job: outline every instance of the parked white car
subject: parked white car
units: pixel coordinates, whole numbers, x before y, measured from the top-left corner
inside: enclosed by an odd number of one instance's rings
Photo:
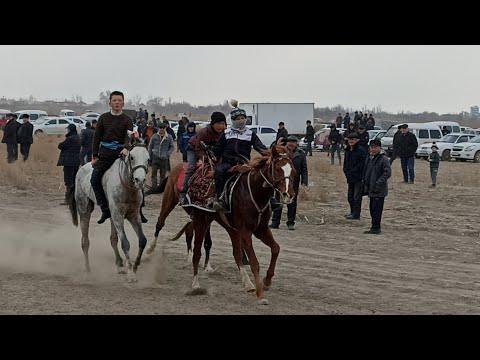
[[[80,117],[91,122],[93,120],[98,120],[100,114],[93,112],[87,112],[83,114]]]
[[[86,127],[86,122],[88,121],[83,118],[76,116],[67,116],[67,118],[74,122],[79,128],[81,130],[85,129]]]
[[[38,135],[43,133],[46,134],[66,134],[66,127],[70,124],[75,124],[79,133],[81,129],[78,124],[76,124],[71,120],[65,117],[43,117],[33,124],[33,131],[34,135]]]
[[[442,160],[450,160],[452,150],[455,144],[466,142],[475,137],[475,136],[471,134],[466,134],[455,133],[451,134],[448,134],[444,136],[435,143],[438,147],[438,152]],[[429,142],[421,145],[417,148],[416,155],[419,157],[429,157],[433,143]]]
[[[264,145],[269,149],[270,145],[276,141],[277,134],[277,130],[272,127],[267,126],[253,125],[248,125],[247,127],[257,134],[257,135]]]
[[[452,158],[458,159],[461,161],[472,160],[476,163],[480,163],[480,136],[473,137],[469,142],[462,143],[460,144],[456,144],[453,146],[451,154]]]
[[[369,136],[369,140],[368,144],[370,144],[370,141],[374,139],[379,140],[381,140],[383,137],[387,132],[387,130],[368,130],[367,132]]]

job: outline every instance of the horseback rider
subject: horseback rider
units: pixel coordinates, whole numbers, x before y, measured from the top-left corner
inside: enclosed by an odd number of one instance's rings
[[[92,161],[93,171],[91,177],[91,183],[97,202],[101,209],[102,215],[98,223],[101,224],[107,219],[111,217],[111,215],[106,196],[102,184],[102,178],[104,174],[120,156],[126,156],[130,153],[127,148],[130,140],[128,134],[128,130],[133,131],[133,123],[131,118],[122,112],[124,105],[124,94],[119,91],[113,91],[110,95],[110,99],[109,104],[112,110],[99,116],[95,131],[93,144]],[[145,222],[145,218],[140,210],[142,222]]]
[[[238,108],[234,108],[230,114],[232,122],[231,129],[222,135],[214,149],[215,157],[221,156],[221,163],[216,167],[215,174],[215,186],[217,197],[212,207],[217,211],[226,211],[227,205],[224,199],[221,197],[225,183],[229,176],[228,171],[233,166],[250,162],[250,155],[252,147],[258,152],[262,154],[262,150],[268,150],[265,146],[254,132],[246,127],[247,116],[245,110]]]
[[[190,138],[187,148],[187,160],[188,164],[179,200],[179,205],[186,205],[186,196],[188,188],[188,183],[196,168],[197,164],[201,164],[205,155],[205,152],[202,146],[202,141],[206,146],[214,146],[223,134],[226,126],[226,118],[224,114],[220,112],[213,112],[211,116],[211,121],[209,125],[198,131],[196,135]]]

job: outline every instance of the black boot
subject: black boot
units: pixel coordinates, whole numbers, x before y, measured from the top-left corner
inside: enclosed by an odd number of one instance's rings
[[[105,220],[106,220],[111,217],[111,214],[109,208],[105,206],[104,208],[102,205],[102,215],[100,219],[100,220],[97,221],[98,224],[101,224],[105,222]]]

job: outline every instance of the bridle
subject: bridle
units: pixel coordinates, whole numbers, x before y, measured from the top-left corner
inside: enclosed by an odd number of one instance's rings
[[[280,190],[275,186],[279,182],[286,181],[284,180],[288,179],[292,182],[293,185],[293,181],[292,175],[287,176],[283,176],[285,177],[279,179],[275,179],[275,174],[274,172],[275,168],[274,164],[279,161],[283,159],[287,159],[290,160],[290,159],[287,154],[283,153],[282,153],[277,156],[277,157],[272,159],[271,163],[268,165],[267,170],[271,169],[271,176],[272,180],[270,181],[266,178],[265,174],[260,170],[259,171],[261,175],[267,184],[276,191],[280,194],[281,194]]]
[[[282,153],[274,159],[273,157],[267,168],[267,173],[270,167],[271,170],[272,181],[269,181],[261,170],[259,170],[260,174],[268,185],[275,191],[277,191],[281,196],[281,191],[277,188],[275,184],[282,181],[285,181],[285,179],[289,179],[293,182],[292,176],[286,176],[280,179],[275,179],[274,168],[275,168],[274,163],[280,160],[285,159],[291,160],[286,153]],[[250,197],[258,213],[258,217],[257,222],[255,229],[257,228],[261,220],[262,215],[270,206],[270,201],[267,201],[266,205],[261,209],[255,200],[251,189],[250,178],[253,171],[249,171],[247,177],[247,185],[249,192]]]
[[[129,179],[128,183],[124,183],[120,172],[120,167],[119,170],[120,180],[122,184],[126,189],[130,189],[135,190],[136,188],[132,186],[128,185],[134,182],[134,172],[139,169],[144,169],[146,174],[148,173],[148,169],[147,166],[143,165],[137,165],[133,167],[131,161],[130,154],[126,156],[127,159],[124,158],[126,157],[122,157],[122,160],[129,172]],[[129,152],[135,147],[142,147],[147,148],[147,145],[143,144],[134,144],[129,148]]]

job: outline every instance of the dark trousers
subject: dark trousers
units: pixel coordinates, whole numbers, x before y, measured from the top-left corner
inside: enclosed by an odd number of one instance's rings
[[[67,199],[67,195],[71,187],[75,186],[75,178],[79,168],[78,166],[64,166],[63,170],[64,174],[64,182],[66,189],[65,195],[65,199]]]
[[[362,201],[363,184],[362,180],[352,183],[348,183],[348,201],[350,205],[350,213],[355,217],[360,217]]]
[[[31,144],[29,143],[21,143],[20,146],[20,151],[23,156],[23,161],[26,161],[28,159],[29,155],[30,148]]]
[[[341,164],[341,148],[340,144],[331,144],[330,147],[331,163],[333,166],[334,162],[335,152],[339,153],[338,154],[339,164]]]
[[[100,155],[94,167],[91,178],[91,183],[97,202],[97,204],[101,207],[102,211],[106,210],[108,207],[108,203],[106,197],[105,192],[102,185],[102,178],[104,174],[119,157],[118,153],[106,156],[104,155]]]
[[[381,229],[381,221],[383,210],[385,197],[376,198],[370,197],[370,214],[372,219],[372,223],[371,228],[375,230]]]
[[[8,163],[13,163],[18,157],[18,144],[16,143],[7,143],[7,159]]]
[[[297,197],[296,195],[291,203],[287,205],[287,223],[286,221],[287,226],[290,225],[295,225],[296,214],[297,208]],[[275,226],[279,226],[280,224],[281,217],[283,206],[278,206],[276,210],[273,211],[272,218],[272,225]],[[293,190],[296,192],[294,193],[298,194],[298,188]]]
[[[308,153],[311,157],[313,155],[312,150],[312,141],[307,141],[306,153],[308,156]]]
[[[413,157],[408,158],[404,157],[400,157],[401,161],[402,170],[405,183],[406,182],[410,182],[408,181],[414,182],[415,177],[414,170],[414,164],[415,158]]]
[[[92,149],[91,147],[87,148],[82,147],[81,149],[80,156],[80,165],[82,166],[91,161],[92,159]]]
[[[186,194],[188,189],[188,183],[190,178],[193,174],[196,168],[197,161],[197,157],[195,152],[192,150],[187,150],[187,163],[188,163],[187,167],[183,184],[181,193]]]
[[[434,185],[436,185],[436,180],[438,172],[438,168],[430,168],[432,183]]]
[[[217,196],[217,199],[220,198],[224,188],[224,186],[229,176],[228,171],[232,166],[231,164],[227,163],[222,163],[217,166],[215,170],[215,188]]]
[[[160,172],[160,184],[166,176],[166,175],[168,168],[169,163],[169,159],[166,159],[154,158],[152,162],[152,177],[151,175],[152,183],[152,190],[156,192],[158,190],[159,184],[158,180],[157,179],[158,172]]]

